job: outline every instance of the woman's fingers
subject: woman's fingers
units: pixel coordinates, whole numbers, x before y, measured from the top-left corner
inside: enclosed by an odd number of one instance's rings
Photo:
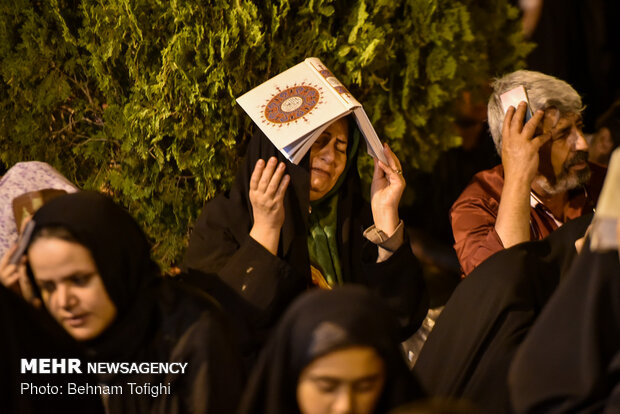
[[[278,187],[275,195],[275,199],[279,201],[283,199],[287,188],[289,183],[290,183],[290,177],[289,175],[285,175],[279,182],[279,186]]]
[[[0,260],[0,269],[4,269],[8,264],[11,256],[13,255],[17,248],[17,243],[14,243],[5,253],[1,259]]]
[[[276,157],[272,157],[266,162],[261,159],[258,160],[252,173],[250,180],[250,190],[265,193],[275,194],[278,189],[286,169],[283,162],[278,163]]]
[[[277,157],[271,157],[267,162],[265,167],[262,173],[262,175],[259,181],[258,187],[258,191],[262,192],[266,192],[272,177],[277,166]]]
[[[6,252],[0,260],[0,282],[5,286],[10,286],[17,282],[19,277],[18,266],[15,264],[9,264],[9,260],[17,248],[17,244],[13,244]]]
[[[404,182],[404,178],[400,169],[395,170],[394,168],[388,166],[381,162],[379,165],[379,167],[383,172],[388,181],[389,185],[391,186],[399,182]]]
[[[388,144],[384,143],[384,152],[388,161],[389,165],[386,164],[378,160],[375,161],[375,165],[377,166],[392,180],[396,179],[396,178],[404,180],[402,173],[402,166],[399,160],[391,149]]]
[[[389,176],[394,173],[394,171],[392,167],[390,167],[381,161],[379,160],[377,160],[377,165],[379,170],[382,171],[385,176]]]
[[[400,162],[396,156],[387,143],[384,143],[384,153],[388,162],[389,167],[393,169],[395,173],[396,172],[402,172],[402,168]]]
[[[266,190],[266,194],[276,194],[281,183],[283,177],[286,170],[284,162],[280,162],[271,178],[268,186]]]
[[[250,190],[257,190],[259,182],[262,176],[263,171],[265,167],[265,162],[263,159],[259,159],[256,163],[250,179]]]
[[[17,265],[10,265],[2,272],[1,279],[2,284],[6,287],[10,287],[19,281],[20,274],[17,270]]]

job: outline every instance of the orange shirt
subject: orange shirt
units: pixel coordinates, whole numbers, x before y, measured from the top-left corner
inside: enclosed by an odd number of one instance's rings
[[[450,212],[452,228],[455,241],[455,248],[461,267],[464,276],[468,275],[471,271],[490,256],[504,248],[501,240],[494,227],[499,207],[499,203],[504,181],[502,164],[493,168],[477,173],[453,205]],[[565,222],[588,213],[592,212],[601,189],[606,171],[604,167],[594,164],[590,164],[591,178],[585,189],[581,188],[570,191],[568,201],[564,208]],[[558,222],[544,205],[532,198],[530,212],[530,240],[538,240],[542,239],[558,228]]]

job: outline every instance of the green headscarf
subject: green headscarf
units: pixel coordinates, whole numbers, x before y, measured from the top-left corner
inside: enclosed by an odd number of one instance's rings
[[[345,167],[337,181],[330,191],[321,198],[310,203],[309,230],[307,242],[311,266],[318,270],[329,287],[343,285],[343,279],[338,252],[337,227],[338,193],[344,182],[350,168],[357,168],[353,166],[360,139],[356,123],[349,121],[349,144],[347,148],[347,159]]]

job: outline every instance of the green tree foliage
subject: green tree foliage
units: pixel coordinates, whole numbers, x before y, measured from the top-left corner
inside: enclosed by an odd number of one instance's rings
[[[52,164],[81,187],[105,191],[129,208],[155,243],[155,256],[165,268],[179,262],[189,230],[204,201],[229,187],[252,126],[234,99],[272,76],[312,55],[321,58],[364,104],[380,136],[388,141],[407,167],[429,169],[440,151],[459,143],[451,126],[450,106],[461,90],[520,66],[530,46],[522,42],[517,11],[504,0],[260,0],[165,0],[16,0],[0,4],[0,159],[8,166],[23,160],[41,160]],[[370,160],[364,159],[360,168],[367,173]]]

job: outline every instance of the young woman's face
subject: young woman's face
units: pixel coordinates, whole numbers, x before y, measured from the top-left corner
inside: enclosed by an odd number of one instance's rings
[[[329,353],[312,361],[302,372],[299,378],[297,386],[297,402],[302,414],[333,414],[338,413],[361,414],[368,414],[373,412],[383,390],[386,375],[383,361],[373,348],[360,346],[347,348]]]
[[[57,238],[49,238],[43,237],[34,241],[28,251],[28,259],[37,284],[40,290],[44,303],[51,314],[72,337],[80,341],[89,340],[97,337],[112,323],[116,316],[117,310],[106,291],[91,254],[89,250],[80,244]]]
[[[318,200],[331,190],[344,170],[347,160],[348,130],[348,123],[346,117],[333,123],[319,136],[310,149],[310,201]]]

